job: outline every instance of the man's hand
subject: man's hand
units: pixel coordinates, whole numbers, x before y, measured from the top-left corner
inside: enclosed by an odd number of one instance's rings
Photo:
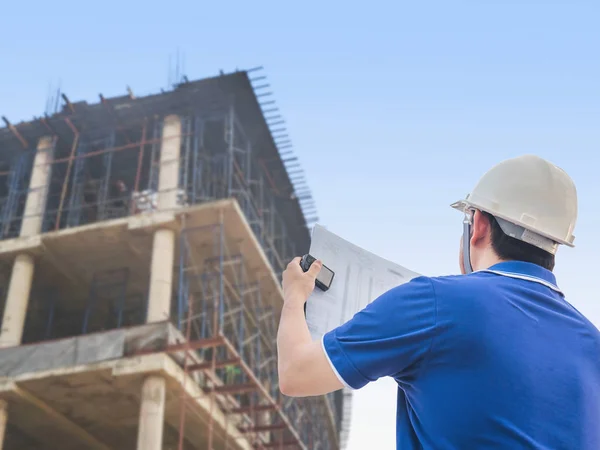
[[[322,263],[318,260],[313,262],[310,269],[304,273],[300,265],[301,257],[296,257],[288,264],[287,268],[283,273],[283,286],[285,307],[298,307],[303,308],[304,304],[314,289],[315,285],[315,281],[318,274],[322,267]]]
[[[320,341],[312,341],[303,310],[303,306],[315,287],[315,280],[322,266],[321,261],[314,261],[309,270],[305,274],[300,265],[301,258],[294,258],[287,267],[283,274],[284,306],[281,313],[280,324],[277,338],[279,386],[282,393],[287,396],[306,396],[323,395],[342,388],[343,385],[333,370],[326,356]]]

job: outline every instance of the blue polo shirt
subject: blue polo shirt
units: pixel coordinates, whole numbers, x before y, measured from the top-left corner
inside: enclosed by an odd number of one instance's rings
[[[536,265],[522,262],[503,262],[488,269],[463,276],[435,277],[419,277],[384,294],[342,326],[326,334],[323,339],[323,346],[332,366],[342,382],[349,388],[357,389],[384,376],[394,377],[398,385],[397,408],[397,449],[537,449],[600,450],[600,334],[596,327],[564,299],[552,273]]]

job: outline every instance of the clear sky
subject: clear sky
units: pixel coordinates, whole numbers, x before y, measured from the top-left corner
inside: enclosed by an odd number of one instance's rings
[[[0,13],[0,112],[15,123],[43,113],[49,84],[59,82],[71,100],[97,101],[99,92],[107,96],[123,94],[128,84],[138,96],[167,86],[169,57],[179,49],[185,54],[185,73],[192,79],[263,64],[316,199],[322,223],[333,231],[374,252],[426,275],[455,274],[462,217],[448,205],[466,194],[485,170],[504,158],[526,153],[539,154],[564,168],[574,179],[580,193],[576,248],[559,250],[556,275],[570,302],[600,326],[600,302],[595,288],[597,259],[600,252],[600,2],[550,0],[366,2],[254,2],[153,2],[105,0],[93,3],[57,0],[50,2],[5,2]],[[349,450],[394,448],[395,386],[385,379],[356,393]]]

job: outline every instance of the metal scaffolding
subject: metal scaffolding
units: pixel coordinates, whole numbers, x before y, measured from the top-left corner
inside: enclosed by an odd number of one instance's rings
[[[138,98],[131,95],[109,99],[100,96],[100,104],[71,103],[64,94],[65,106],[59,113],[5,129],[0,129],[0,148],[12,149],[6,155],[0,154],[0,165],[12,161],[11,170],[0,173],[5,179],[7,190],[0,189],[0,225],[5,229],[10,223],[18,231],[23,212],[15,209],[16,197],[27,193],[27,184],[37,140],[46,135],[54,136],[56,141],[50,186],[44,214],[44,231],[80,225],[139,212],[138,205],[156,193],[160,162],[161,118],[174,113],[183,118],[181,175],[182,201],[193,204],[217,198],[236,197],[262,243],[269,237],[273,240],[267,248],[271,260],[291,250],[283,248],[290,242],[306,244],[308,237],[307,225],[316,220],[314,203],[292,148],[291,141],[274,101],[269,99],[272,93],[264,90],[270,85],[258,83],[266,76],[251,77],[248,71],[176,85],[174,91]],[[290,240],[290,233],[290,223],[294,228]]]
[[[245,71],[228,76],[177,85],[173,91],[140,98],[130,96],[102,100],[97,106],[68,101],[62,112],[32,122],[22,134],[15,126],[10,131],[24,149],[10,160],[10,171],[0,172],[7,189],[0,188],[0,240],[19,236],[35,153],[34,143],[47,133],[55,137],[46,200],[36,213],[42,220],[42,231],[46,233],[161,210],[160,173],[166,163],[161,157],[165,116],[176,115],[181,122],[176,202],[176,210],[223,199],[234,199],[277,279],[296,252],[307,251],[309,238],[307,216],[314,213],[314,206],[295,157],[291,157],[290,140],[277,109],[263,89],[269,85],[252,85],[265,77],[250,79]],[[179,245],[171,320],[186,340],[167,349],[184,369],[183,383],[198,383],[210,399],[211,409],[220,410],[227,418],[227,427],[235,427],[258,449],[333,450],[339,448],[338,435],[340,407],[334,395],[299,400],[282,397],[277,385],[276,332],[281,303],[262,297],[260,277],[252,276],[243,253],[228,247],[224,220],[204,227],[187,226],[185,216],[178,233]],[[44,324],[42,340],[145,323],[148,292],[129,291],[131,267],[115,267],[89,274],[88,294],[72,300],[82,307],[76,311],[62,312],[56,306],[57,293],[40,297],[39,314],[31,319]],[[186,448],[186,415],[194,413],[183,387],[179,429],[179,450]],[[212,414],[208,429],[208,449],[212,449],[216,437]],[[12,136],[0,129],[0,145]],[[211,243],[200,247],[191,245],[191,240]],[[225,448],[231,448],[229,433],[225,432]]]
[[[287,231],[288,226],[280,212],[283,200],[278,195],[268,170],[254,157],[252,148],[231,104],[226,116],[203,117],[201,114],[182,118],[183,127],[178,198],[179,207],[228,198],[236,199],[259,243],[263,248],[275,272],[279,275],[287,262],[295,253],[294,243]],[[111,130],[100,138],[82,135],[77,141],[76,150],[71,156],[55,158],[53,162],[46,208],[38,213],[44,215],[44,231],[73,227],[157,209],[157,178],[161,137],[160,133],[162,121],[154,119],[153,124],[153,139],[145,139],[147,120],[137,132],[142,136],[141,141],[121,144],[118,139],[124,135]],[[24,201],[28,191],[26,169],[31,166],[31,153],[27,152],[16,159],[15,168],[8,177],[9,186],[0,221],[4,237],[15,237],[18,233]],[[150,147],[150,154],[145,154],[146,147]]]
[[[28,185],[33,161],[34,151],[24,151],[12,157],[9,171],[0,174],[0,179],[3,185],[1,190],[4,194],[0,200],[1,204],[0,215],[0,239],[5,239],[18,236],[20,229],[22,215],[24,214],[25,201],[28,191]]]
[[[249,281],[243,255],[231,253],[226,245],[224,224],[220,223],[196,228],[184,228],[181,233],[178,290],[178,325],[186,338],[185,343],[168,348],[169,353],[184,353],[183,367],[186,375],[201,373],[202,387],[210,398],[212,408],[219,408],[228,418],[229,423],[247,435],[256,448],[286,448],[330,450],[334,448],[327,426],[325,405],[320,398],[298,400],[282,397],[277,386],[276,332],[277,308],[263,301],[258,285]],[[185,441],[185,415],[189,413],[186,404],[189,400],[184,394],[181,405],[179,450],[183,450]],[[199,249],[190,245],[190,239],[212,243]],[[209,448],[213,448],[213,421],[209,425]],[[198,234],[208,235],[210,239],[193,237]]]

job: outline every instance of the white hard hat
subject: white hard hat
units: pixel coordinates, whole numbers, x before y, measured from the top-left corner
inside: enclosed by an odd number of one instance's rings
[[[573,180],[561,169],[538,156],[526,155],[502,161],[484,174],[473,190],[465,199],[450,205],[454,208],[466,212],[472,208],[489,213],[495,217],[505,234],[531,244],[555,254],[558,244],[563,244],[573,248],[574,237],[573,233],[577,217],[577,193]]]

